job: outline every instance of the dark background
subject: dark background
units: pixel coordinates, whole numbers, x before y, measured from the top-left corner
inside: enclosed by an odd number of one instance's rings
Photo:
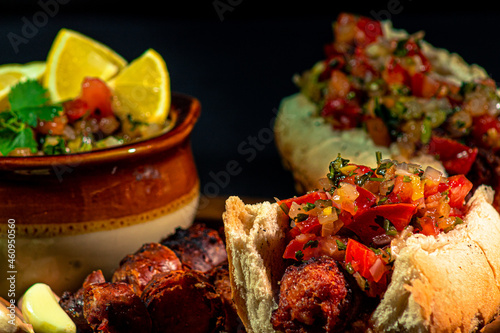
[[[243,0],[153,2],[149,1],[121,2],[108,1],[50,0],[30,1],[0,0],[0,63],[20,63],[45,59],[55,35],[63,27],[76,30],[109,46],[129,61],[139,56],[148,48],[156,49],[165,58],[170,74],[172,91],[193,95],[202,102],[202,115],[192,134],[192,145],[202,184],[202,192],[209,196],[218,195],[222,196],[235,195],[271,198],[295,195],[291,175],[283,168],[270,133],[272,122],[281,99],[298,91],[292,82],[292,76],[307,69],[323,57],[323,45],[332,40],[331,24],[341,11],[354,12],[376,18],[391,19],[396,27],[412,32],[424,30],[430,43],[460,54],[467,62],[481,64],[495,80],[500,76],[500,41],[498,24],[500,13],[481,1],[459,3],[422,0],[358,1],[312,1],[295,3],[282,1],[271,2]],[[237,161],[239,172],[228,177],[226,171],[229,161]],[[23,36],[27,37],[25,43],[13,46],[8,36]]]

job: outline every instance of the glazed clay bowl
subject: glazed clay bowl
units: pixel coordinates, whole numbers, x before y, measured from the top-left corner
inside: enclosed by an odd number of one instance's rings
[[[125,255],[133,253],[144,243],[158,241],[179,227],[187,227],[193,222],[199,199],[199,180],[191,149],[190,134],[200,114],[200,104],[198,100],[187,95],[173,94],[171,113],[176,125],[165,134],[137,143],[84,153],[67,155],[27,157],[0,157],[0,260],[2,269],[0,273],[0,296],[11,299],[15,281],[15,298],[20,297],[28,287],[37,282],[48,283],[58,295],[67,290],[75,291],[81,285],[85,276],[93,270],[100,269],[109,278]]]

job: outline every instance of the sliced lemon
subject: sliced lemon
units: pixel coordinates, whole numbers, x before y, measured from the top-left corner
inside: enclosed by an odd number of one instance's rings
[[[29,79],[34,79],[41,80],[42,77],[45,71],[46,66],[45,62],[38,61],[25,64],[8,64],[0,66],[0,112],[5,110],[8,106],[8,98],[7,98],[12,86],[22,81]]]
[[[162,125],[166,120],[169,112],[171,100],[170,89],[170,81],[169,74],[164,59],[154,49],[149,49],[122,70],[118,75],[108,82],[115,96],[114,107],[115,112],[119,117],[123,119],[129,116],[135,121],[145,123]]]
[[[63,101],[77,97],[80,93],[82,81],[86,77],[97,77],[106,81],[115,75],[123,68],[127,65],[127,61],[114,51],[105,45],[90,38],[80,33],[67,29],[61,29],[57,35],[50,49],[47,59],[47,68],[43,83],[48,90],[53,102],[58,102]]]

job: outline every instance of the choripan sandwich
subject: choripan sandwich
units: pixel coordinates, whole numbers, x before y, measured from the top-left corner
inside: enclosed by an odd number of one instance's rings
[[[500,306],[500,216],[492,204],[494,193],[490,186],[481,186],[472,194],[473,184],[463,175],[446,176],[437,169],[381,158],[378,153],[375,168],[351,163],[340,155],[329,164],[329,172],[317,183],[321,186],[301,196],[249,205],[236,196],[228,197],[223,217],[233,297],[238,313],[248,332],[477,332],[499,314]]]
[[[423,32],[410,33],[394,29],[390,21],[379,21],[343,12],[333,25],[334,41],[325,46],[325,57],[305,72],[292,78],[301,91],[282,100],[275,124],[276,143],[285,166],[292,171],[298,191],[303,192],[316,188],[316,181],[327,172],[327,164],[339,153],[360,163],[375,167],[374,151],[380,151],[386,156],[402,161],[411,161],[425,166],[429,165],[450,175],[463,173],[473,182],[474,190],[481,184],[491,185],[495,191],[494,206],[500,210],[500,139],[499,100],[496,84],[482,67],[467,64],[459,55],[433,46],[424,40]]]

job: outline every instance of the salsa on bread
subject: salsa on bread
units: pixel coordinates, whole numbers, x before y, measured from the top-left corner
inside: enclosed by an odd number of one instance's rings
[[[359,313],[358,305],[362,298],[381,299],[390,283],[395,257],[392,250],[413,234],[436,236],[450,231],[463,222],[466,211],[465,200],[474,185],[463,175],[446,176],[429,166],[424,170],[416,165],[378,158],[378,166],[374,168],[350,163],[339,155],[330,165],[330,173],[320,181],[322,188],[300,196],[278,201],[279,206],[289,219],[290,228],[286,235],[287,244],[282,257],[291,263],[281,280],[279,304],[271,319],[274,329],[278,331],[296,332],[301,331],[313,332],[315,327],[321,327],[328,332],[348,327],[351,315]],[[353,290],[360,290],[363,296]]]
[[[395,143],[401,155],[408,159],[423,153],[434,157],[441,162],[449,175],[464,174],[473,182],[475,188],[481,184],[491,185],[497,192],[494,204],[498,209],[500,201],[500,175],[497,170],[499,165],[500,131],[500,106],[496,83],[481,69],[474,65],[464,69],[464,61],[455,54],[449,54],[445,57],[425,41],[423,31],[411,34],[392,29],[387,23],[348,13],[341,13],[333,26],[334,41],[324,47],[325,58],[303,73],[295,77],[295,81],[304,95],[317,106],[315,115],[326,120],[334,130],[341,131],[363,127],[376,145],[387,147]],[[471,75],[473,70],[479,75]]]

